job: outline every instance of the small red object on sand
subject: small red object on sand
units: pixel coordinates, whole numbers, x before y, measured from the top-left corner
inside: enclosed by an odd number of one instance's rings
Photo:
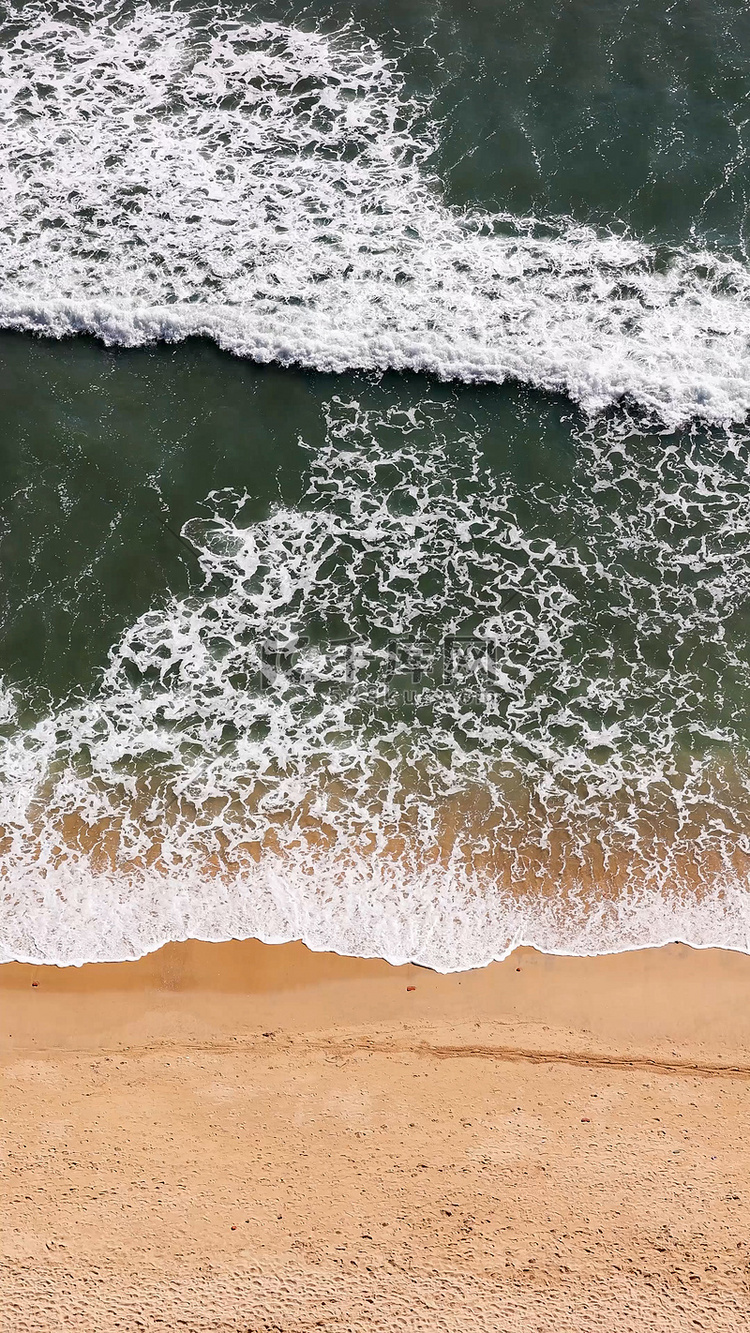
[[[407,986],[406,988],[407,992],[411,992],[416,990],[416,986]]]

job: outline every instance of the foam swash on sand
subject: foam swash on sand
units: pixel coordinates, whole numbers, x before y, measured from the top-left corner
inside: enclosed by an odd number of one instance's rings
[[[742,610],[748,571],[736,537],[746,520],[735,472],[746,464],[746,448],[705,447],[686,460],[667,448],[649,475],[637,457],[641,442],[581,439],[581,469],[572,492],[536,496],[550,523],[547,537],[524,531],[520,496],[486,470],[473,438],[443,440],[450,411],[427,400],[419,410],[376,416],[351,402],[331,405],[327,444],[313,455],[309,492],[299,509],[278,508],[266,521],[243,526],[241,494],[216,494],[184,531],[200,561],[204,585],[146,613],[118,643],[95,696],[7,730],[0,791],[8,887],[4,933],[10,956],[61,961],[137,956],[169,937],[303,939],[317,947],[423,961],[441,969],[479,965],[523,940],[550,950],[585,952],[657,943],[676,933],[696,943],[748,947],[744,865],[750,848],[744,828],[750,792],[736,703],[745,639],[725,640],[721,625]],[[638,475],[643,500],[639,525],[600,497],[623,494]],[[664,544],[663,527],[682,523],[703,530],[687,551]],[[714,683],[709,707],[701,697],[701,675]]]

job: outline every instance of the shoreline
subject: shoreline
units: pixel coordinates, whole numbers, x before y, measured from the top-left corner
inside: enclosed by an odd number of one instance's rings
[[[26,1023],[33,1026],[37,1043],[46,1036],[66,1048],[80,1026],[55,1013],[52,998],[66,996],[97,1029],[117,1031],[119,997],[127,994],[145,1024],[176,1006],[203,1024],[213,1016],[219,1032],[225,1024],[211,997],[231,994],[240,1020],[254,1028],[254,1017],[272,1009],[283,1012],[291,1027],[313,1028],[325,1020],[340,1022],[342,1001],[350,1021],[410,1021],[417,1016],[440,1022],[467,1019],[565,1024],[571,1031],[590,1032],[605,1041],[722,1043],[750,1050],[750,1013],[735,1004],[737,987],[750,989],[750,954],[672,943],[656,948],[583,956],[549,954],[521,945],[503,960],[467,971],[442,973],[417,963],[392,964],[381,958],[363,958],[312,950],[300,941],[272,945],[251,939],[214,942],[192,940],[170,943],[138,959],[71,966],[17,962],[0,963],[0,986],[5,1014],[14,1010],[20,1040]]]
[[[0,966],[3,1044],[7,1050],[72,1050],[144,1040],[217,1040],[270,1027],[303,1032],[355,1025],[424,1024],[440,1027],[474,1022],[535,1029],[560,1036],[566,1049],[596,1045],[607,1051],[622,1048],[642,1056],[678,1055],[735,1064],[739,1055],[750,1053],[750,955],[673,943],[660,948],[586,957],[546,954],[522,945],[503,961],[465,972],[440,973],[415,963],[393,965],[386,961],[315,952],[299,941],[272,946],[253,940],[214,943],[190,940],[167,945],[137,960],[63,967],[52,964],[4,963]]]

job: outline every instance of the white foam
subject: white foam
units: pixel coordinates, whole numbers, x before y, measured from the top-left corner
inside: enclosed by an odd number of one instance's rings
[[[458,438],[451,409],[426,401],[417,410],[376,413],[334,400],[325,447],[311,455],[311,485],[302,505],[244,528],[241,495],[217,494],[183,534],[195,547],[206,583],[191,596],[155,606],[122,637],[95,694],[25,726],[8,706],[0,755],[0,825],[3,853],[2,957],[61,963],[136,957],[172,938],[303,938],[312,948],[422,962],[443,971],[480,965],[524,942],[552,952],[591,953],[684,941],[749,950],[750,774],[732,703],[745,649],[725,628],[748,600],[745,544],[736,538],[747,529],[744,441],[648,442],[627,434],[581,437],[575,476],[565,490],[546,496],[541,482],[532,488],[533,532],[522,518],[530,499],[488,473],[475,437]],[[449,673],[434,670],[434,648],[445,635],[460,634],[472,614],[478,641],[498,646],[495,657],[451,655]],[[415,714],[407,708],[388,638],[426,663]],[[352,632],[355,651],[329,640],[332,624]],[[664,526],[683,523],[684,540],[665,542]],[[293,662],[268,654],[268,644],[297,650]],[[621,502],[637,484],[641,503]]]
[[[436,131],[392,62],[353,28],[328,36],[278,24],[241,22],[222,4],[190,11],[110,0],[84,0],[67,20],[49,0],[9,4],[0,44],[0,325],[60,337],[83,331],[123,347],[203,335],[241,356],[337,372],[354,368],[411,370],[467,381],[516,379],[570,395],[591,412],[626,397],[670,425],[695,417],[721,422],[744,419],[750,409],[749,288],[747,268],[730,258],[696,248],[658,250],[626,234],[606,234],[576,223],[457,211],[447,206],[429,167]]]

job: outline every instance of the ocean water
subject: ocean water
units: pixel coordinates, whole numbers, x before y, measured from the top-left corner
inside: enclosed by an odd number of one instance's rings
[[[750,13],[742,3],[623,4],[615,0],[301,4],[27,0],[0,4],[0,844],[0,958],[65,963],[137,957],[171,939],[255,937],[454,970],[481,965],[525,942],[551,952],[599,953],[667,942],[750,950],[750,287],[747,161]]]

